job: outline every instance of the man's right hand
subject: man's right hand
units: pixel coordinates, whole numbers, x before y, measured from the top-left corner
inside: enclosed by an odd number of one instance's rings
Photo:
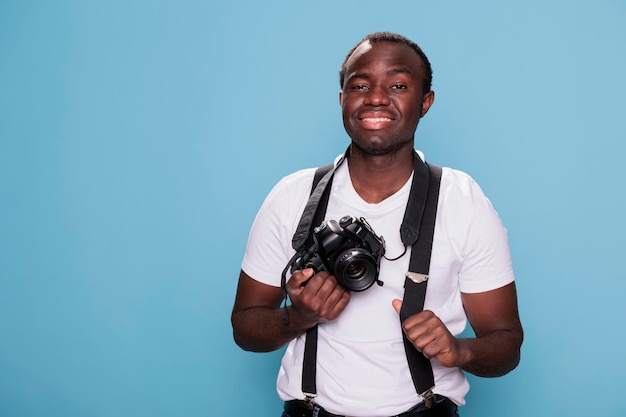
[[[286,289],[291,299],[291,303],[286,312],[280,307],[283,301],[283,294],[280,287],[272,286],[259,282],[241,271],[231,318],[234,340],[244,350],[261,352],[277,350],[318,323],[336,319],[345,308],[350,300],[350,293],[338,284],[335,278],[326,272],[315,274],[311,268],[300,271],[296,271],[286,284]],[[285,312],[288,316],[288,322],[283,321]]]
[[[332,321],[338,317],[348,304],[350,299],[350,292],[346,290],[337,282],[336,278],[324,270],[316,274],[312,268],[296,271],[286,283],[286,289],[292,303],[290,314],[297,314],[297,320],[304,322],[310,322],[312,326],[320,322]]]

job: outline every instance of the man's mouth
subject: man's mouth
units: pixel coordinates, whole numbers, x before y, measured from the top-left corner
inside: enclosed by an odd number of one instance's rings
[[[360,117],[360,123],[363,128],[370,130],[378,130],[383,129],[390,125],[393,121],[393,119],[386,117]]]
[[[362,120],[368,123],[379,123],[388,122],[392,120],[393,119],[385,118],[386,117],[371,118],[367,117],[369,118],[363,118]]]

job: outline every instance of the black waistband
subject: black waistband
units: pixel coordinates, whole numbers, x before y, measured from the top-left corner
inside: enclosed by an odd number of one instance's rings
[[[428,409],[421,403],[410,409],[396,416],[390,417],[458,417],[457,407],[452,401],[445,397],[436,395],[436,404],[432,407]],[[294,400],[285,402],[284,409],[285,413],[290,417],[311,417],[314,415],[312,410],[301,400]],[[318,417],[344,417],[344,416],[333,414],[320,407],[317,414]]]

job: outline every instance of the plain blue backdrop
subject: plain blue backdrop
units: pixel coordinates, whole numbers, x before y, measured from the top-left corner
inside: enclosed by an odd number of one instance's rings
[[[279,416],[281,405],[273,387],[281,352],[258,354],[242,352],[233,344],[229,317],[249,227],[266,193],[284,174],[329,162],[348,145],[338,108],[338,69],[347,51],[369,31],[397,31],[420,43],[434,67],[435,104],[419,128],[415,143],[432,162],[470,172],[493,202],[509,231],[526,339],[520,367],[499,380],[473,378],[463,416],[623,416],[626,363],[624,349],[626,227],[623,158],[625,147],[626,4],[620,0],[576,1],[328,1],[306,2],[200,1],[0,1],[0,417]]]

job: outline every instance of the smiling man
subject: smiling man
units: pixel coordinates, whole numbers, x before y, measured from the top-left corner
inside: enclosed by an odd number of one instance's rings
[[[414,150],[414,135],[419,122],[433,104],[432,71],[426,55],[415,43],[400,35],[384,32],[368,35],[349,52],[340,71],[340,101],[345,129],[351,140],[347,152],[336,159],[331,171],[321,181],[329,191],[314,213],[323,214],[323,226],[311,232],[305,252],[295,245],[301,220],[307,217],[315,169],[301,170],[281,180],[268,195],[253,224],[242,266],[232,317],[235,342],[248,351],[272,351],[287,345],[277,380],[278,394],[286,402],[282,417],[325,416],[379,417],[384,416],[456,416],[469,388],[465,372],[487,377],[502,376],[518,365],[523,337],[506,231],[491,204],[468,174],[450,168],[436,169],[426,164],[422,155]],[[430,195],[434,221],[432,252],[406,242],[405,221],[420,223],[423,211],[412,211],[418,195],[424,195],[437,184],[438,194]],[[402,307],[415,304],[414,295],[404,291],[410,280],[427,286],[421,296],[423,307],[407,315]],[[413,259],[431,257],[426,275],[413,272]],[[469,320],[476,337],[459,338]],[[418,355],[426,368],[413,368],[409,356]],[[369,285],[352,288],[350,283],[371,278]],[[419,387],[425,377],[427,389]],[[282,305],[286,295],[291,302]],[[312,258],[310,262],[293,261]],[[439,183],[428,182],[440,177]]]

